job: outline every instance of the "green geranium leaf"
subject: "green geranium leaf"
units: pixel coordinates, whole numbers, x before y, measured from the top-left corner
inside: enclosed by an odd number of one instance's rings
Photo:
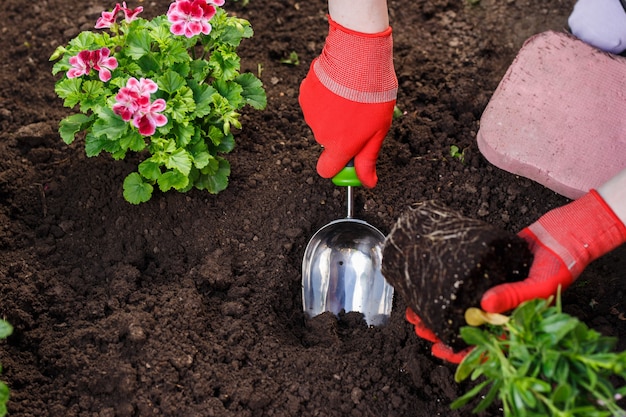
[[[123,184],[123,194],[125,199],[132,204],[139,204],[148,201],[151,197],[153,190],[153,186],[150,184],[144,181],[140,174],[133,172],[126,177]]]
[[[127,48],[126,52],[128,56],[136,60],[137,60],[146,55],[149,54],[151,49],[150,36],[148,32],[143,30],[136,30],[131,32],[130,32],[126,39],[128,48]]]
[[[82,93],[81,97],[80,108],[82,112],[87,112],[88,110],[92,110],[105,105],[105,99],[107,92],[102,81],[87,80],[82,83]]]
[[[64,107],[72,108],[80,102],[83,97],[83,95],[81,87],[82,83],[82,79],[78,78],[71,79],[64,79],[58,82],[55,86],[55,92],[60,98],[64,99]]]
[[[181,123],[188,121],[190,114],[194,113],[196,105],[194,99],[193,92],[186,86],[179,89],[167,102],[168,107],[167,111],[174,120]]]
[[[186,125],[179,123],[175,123],[172,129],[172,133],[175,135],[177,145],[180,147],[186,147],[191,141],[192,137],[195,132],[195,128],[190,125]]]
[[[83,31],[76,37],[69,42],[70,50],[77,52],[84,50],[90,50],[95,49],[96,44],[96,40],[99,36],[99,35],[89,31]]]
[[[92,132],[94,136],[104,136],[110,141],[122,138],[123,136],[129,128],[129,124],[123,120],[113,112],[113,110],[107,107],[99,108],[97,114],[98,118],[94,123]]]
[[[216,194],[225,189],[228,185],[228,178],[230,174],[230,164],[225,160],[220,158],[218,161],[218,168],[213,174],[206,173],[207,169],[206,167],[202,170],[200,170],[200,175],[196,181],[195,188],[206,190],[212,194]]]
[[[235,80],[242,87],[243,91],[241,93],[247,104],[251,105],[254,108],[260,110],[265,108],[267,104],[266,94],[261,81],[251,73],[246,73],[238,76]]]
[[[222,49],[213,51],[209,60],[209,64],[215,78],[219,80],[232,80],[238,73],[240,66],[240,57],[235,53]]]
[[[201,59],[197,59],[192,61],[190,65],[190,69],[193,75],[193,80],[199,83],[203,82],[207,78],[209,74],[211,69],[208,61]]]
[[[92,122],[93,118],[92,116],[88,116],[84,114],[79,113],[68,116],[60,121],[59,132],[61,137],[66,144],[71,144],[75,139],[75,135],[79,132],[85,130],[88,125]]]
[[[170,94],[172,94],[180,89],[186,84],[184,78],[177,73],[173,71],[167,71],[164,75],[158,77],[156,81],[160,89]]]
[[[138,67],[140,72],[146,74],[150,74],[157,73],[160,68],[160,62],[154,56],[150,55],[145,55],[135,61]]]
[[[159,187],[162,192],[165,192],[173,188],[178,190],[183,189],[188,185],[189,179],[186,175],[176,170],[167,171],[160,176],[158,180]]]
[[[188,83],[190,88],[193,93],[193,98],[196,105],[195,109],[195,113],[196,117],[203,117],[211,113],[212,109],[212,102],[213,104],[212,96],[217,92],[214,88],[209,85],[205,84],[199,84],[194,81]]]
[[[141,151],[146,148],[146,143],[143,136],[139,132],[135,130],[129,130],[125,135],[121,137],[120,142],[119,142],[122,149],[126,150],[128,149],[132,151],[137,152]]]
[[[154,181],[158,180],[158,179],[162,173],[160,168],[160,164],[152,160],[152,157],[139,164],[138,169],[139,173],[145,178],[149,180]]]
[[[180,171],[183,175],[187,176],[191,169],[192,163],[192,159],[190,154],[185,150],[179,147],[175,152],[171,153],[165,163],[166,167],[170,169],[174,169]]]
[[[235,147],[235,142],[234,137],[233,135],[229,133],[228,135],[223,136],[218,147],[218,151],[224,153],[228,153],[232,151]]]
[[[226,25],[222,26],[218,36],[220,41],[225,44],[235,47],[239,46],[242,39],[253,37],[253,31],[249,23],[246,20],[234,18],[236,19],[229,19]]]
[[[241,107],[244,103],[243,97],[242,95],[243,91],[243,87],[238,83],[233,81],[217,80],[214,84],[214,86],[221,96],[225,98],[233,109],[237,109]]]
[[[108,141],[106,137],[100,136],[101,137],[96,136],[91,133],[88,133],[85,138],[85,149],[87,157],[94,157],[100,154],[106,148]]]

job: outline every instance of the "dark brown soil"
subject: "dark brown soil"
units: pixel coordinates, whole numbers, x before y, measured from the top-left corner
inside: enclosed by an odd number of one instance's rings
[[[314,169],[319,149],[302,117],[297,100],[299,82],[322,47],[327,29],[324,1],[229,2],[225,8],[249,20],[257,34],[241,46],[245,69],[256,72],[259,67],[268,95],[267,111],[246,110],[234,152],[229,156],[233,171],[229,188],[216,197],[202,192],[157,194],[149,203],[134,207],[122,200],[122,181],[138,161],[114,161],[106,156],[87,159],[79,141],[67,147],[56,132],[58,121],[69,112],[55,96],[48,58],[56,47],[92,25],[102,10],[114,7],[112,1],[43,0],[38,2],[2,0],[0,68],[0,314],[15,326],[15,334],[0,345],[1,376],[11,387],[10,416],[121,416],[468,416],[469,410],[450,412],[448,404],[469,386],[453,382],[454,367],[431,357],[428,344],[418,339],[403,316],[406,303],[397,296],[389,325],[369,329],[355,312],[336,319],[326,314],[307,322],[301,310],[301,260],[307,241],[319,227],[345,214],[344,194],[329,181],[318,177]],[[379,161],[379,187],[357,191],[356,214],[387,233],[400,213],[413,202],[430,198],[515,233],[547,211],[569,201],[534,182],[494,168],[478,152],[475,139],[479,118],[497,84],[525,39],[547,29],[563,30],[574,0],[483,1],[476,7],[459,0],[389,0],[395,39],[395,62],[400,85],[398,105],[406,114],[394,122]],[[624,293],[626,253],[622,248],[594,263],[565,295],[566,309],[603,333],[619,337],[621,350],[626,346]],[[169,0],[144,1],[145,17],[166,12]],[[448,155],[451,144],[465,150],[465,163]],[[300,65],[280,64],[293,50],[298,54]],[[497,408],[483,415],[501,415]]]

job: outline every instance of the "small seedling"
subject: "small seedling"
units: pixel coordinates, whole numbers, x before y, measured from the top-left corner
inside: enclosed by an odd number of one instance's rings
[[[454,145],[450,145],[450,156],[457,159],[462,163],[464,163],[465,159],[465,149],[461,150],[458,146]]]
[[[7,403],[9,399],[9,388],[4,382],[0,381],[0,417],[4,417],[7,413]],[[5,339],[13,333],[13,327],[9,323],[4,320],[0,320],[0,339]],[[2,369],[0,365],[0,372]]]
[[[466,343],[475,347],[458,366],[455,376],[456,381],[484,379],[451,404],[453,410],[462,407],[476,397],[482,398],[473,411],[477,413],[484,410],[497,399],[501,400],[504,417],[556,416],[561,417],[595,417],[626,416],[626,412],[617,403],[626,393],[626,386],[615,387],[613,382],[626,379],[626,352],[616,353],[612,351],[618,341],[614,338],[605,337],[570,315],[563,313],[559,294],[554,306],[550,300],[537,299],[521,304],[501,327],[490,325],[484,328],[470,327],[461,327],[461,336]]]
[[[398,106],[394,106],[393,117],[393,119],[398,119],[405,115],[406,113],[407,112],[403,112]]]
[[[280,62],[283,64],[296,66],[300,64],[299,57],[297,53],[298,52],[292,51],[287,58],[283,58]]]

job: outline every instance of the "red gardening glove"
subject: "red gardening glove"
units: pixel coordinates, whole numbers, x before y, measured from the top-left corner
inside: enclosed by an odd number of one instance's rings
[[[410,308],[407,308],[405,314],[407,321],[414,325],[415,332],[417,336],[433,343],[431,350],[433,356],[454,364],[459,364],[470,351],[473,347],[469,347],[459,352],[454,352],[452,348],[446,345],[428,328],[424,324],[417,314]]]
[[[536,222],[521,231],[519,235],[527,241],[531,250],[535,255],[528,277],[524,281],[499,285],[488,290],[482,297],[481,306],[483,310],[493,313],[501,313],[517,307],[522,302],[536,298],[547,298],[556,293],[559,286],[563,289],[567,288],[582,272],[589,263],[614,249],[626,241],[626,227],[594,189],[587,194],[575,201],[546,213]]]
[[[398,86],[393,64],[392,32],[390,27],[381,33],[371,34],[359,33],[341,26],[329,18],[329,32],[321,55],[312,62],[308,75],[301,84],[299,100],[306,122],[312,130],[316,140],[324,149],[317,163],[317,171],[321,177],[332,178],[353,159],[357,176],[365,187],[373,187],[377,184],[376,161],[383,141],[391,125]]]

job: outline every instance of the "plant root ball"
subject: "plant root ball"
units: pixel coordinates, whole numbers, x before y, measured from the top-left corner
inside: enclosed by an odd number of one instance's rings
[[[526,242],[515,234],[502,230],[482,221],[466,217],[436,201],[427,201],[411,206],[399,219],[385,241],[383,252],[382,274],[408,305],[443,342],[455,349],[461,349],[467,346],[460,337],[459,330],[465,324],[464,313],[468,307],[480,307],[480,299],[486,290],[501,283],[519,281],[527,276],[533,257]]]

